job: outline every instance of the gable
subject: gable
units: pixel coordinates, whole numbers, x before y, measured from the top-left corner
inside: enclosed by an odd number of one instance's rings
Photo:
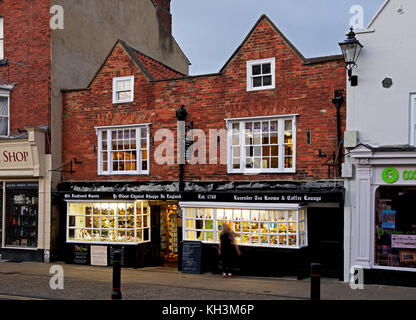
[[[223,73],[235,59],[240,54],[248,49],[252,50],[253,52],[252,56],[244,57],[247,59],[258,59],[274,57],[275,53],[277,47],[283,45],[289,50],[287,50],[294,58],[298,58],[301,64],[312,64],[337,60],[341,60],[343,59],[342,55],[338,55],[310,58],[305,58],[301,52],[294,46],[267,16],[263,14],[256,23],[240,45],[221,69],[219,73]]]
[[[109,53],[102,64],[94,75],[88,86],[88,89],[94,81],[98,75],[113,57],[118,61],[120,57],[120,50],[122,50],[134,65],[146,76],[149,81],[170,79],[173,78],[180,78],[185,76],[185,75],[171,68],[152,58],[129,46],[122,40],[118,40]]]

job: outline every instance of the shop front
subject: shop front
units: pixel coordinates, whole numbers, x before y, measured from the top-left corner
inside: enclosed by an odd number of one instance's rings
[[[357,206],[354,243],[355,255],[353,264],[364,267],[364,279],[366,283],[378,283],[411,286],[416,286],[416,218],[414,214],[413,203],[416,198],[416,155],[415,150],[391,149],[367,149],[361,146],[351,153],[357,160]]]
[[[97,252],[102,252],[105,257],[99,265],[110,265],[112,252],[119,249],[122,253],[123,266],[134,267],[165,265],[174,265],[185,273],[183,252],[191,245],[200,251],[200,260],[194,272],[219,272],[218,243],[223,224],[228,223],[236,234],[236,240],[242,251],[241,259],[235,264],[236,272],[249,275],[292,275],[301,278],[309,276],[310,261],[321,262],[322,257],[333,256],[332,261],[328,264],[323,260],[324,270],[328,271],[328,275],[338,277],[342,272],[342,260],[334,257],[342,256],[342,223],[338,227],[341,233],[335,233],[335,238],[330,240],[337,242],[337,246],[325,249],[323,245],[325,239],[317,225],[332,225],[333,230],[338,222],[342,221],[343,195],[342,189],[336,189],[305,191],[297,190],[267,191],[259,189],[217,191],[224,185],[218,184],[198,183],[198,189],[211,189],[211,191],[193,192],[188,189],[196,189],[195,183],[183,192],[175,192],[177,183],[63,183],[59,192],[66,223],[63,227],[65,236],[65,258],[68,263],[96,264],[95,256]]]
[[[50,176],[51,164],[50,155],[45,155],[45,130],[37,128],[27,128],[27,135],[13,139],[0,139],[0,160],[1,220],[2,224],[1,233],[2,244],[1,253],[3,260],[20,261],[49,261],[50,249],[50,227],[51,180]]]

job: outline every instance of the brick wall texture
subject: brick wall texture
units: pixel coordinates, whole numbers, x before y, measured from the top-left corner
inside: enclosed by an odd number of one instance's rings
[[[10,135],[16,135],[18,129],[22,129],[27,126],[50,125],[50,94],[51,72],[51,34],[49,25],[50,17],[50,0],[39,1],[27,0],[2,0],[0,4],[0,13],[4,21],[4,58],[8,60],[8,64],[0,67],[0,84],[14,84],[15,86],[10,96]]]
[[[336,109],[331,101],[335,90],[345,90],[346,81],[345,66],[342,60],[336,60],[311,64],[306,64],[277,31],[268,19],[262,18],[250,35],[221,72],[217,74],[158,81],[151,81],[132,60],[120,44],[116,46],[90,86],[86,90],[68,91],[63,93],[63,163],[67,163],[75,157],[84,163],[75,167],[75,173],[64,175],[65,181],[178,181],[179,165],[158,165],[155,161],[153,155],[160,142],[150,146],[150,176],[115,176],[105,177],[97,175],[97,153],[93,153],[98,141],[94,127],[101,126],[151,123],[151,137],[159,128],[169,129],[176,133],[177,121],[175,113],[179,105],[185,105],[188,113],[187,122],[193,121],[194,127],[208,132],[209,129],[226,129],[226,123],[224,119],[229,118],[297,114],[296,173],[280,173],[251,175],[227,174],[227,166],[223,164],[185,165],[184,181],[281,180],[319,180],[328,178],[328,168],[322,165],[326,159],[318,157],[319,150],[328,156],[337,150],[337,132]],[[267,58],[276,57],[275,89],[247,92],[246,87],[246,61]],[[112,104],[112,79],[115,77],[135,75],[135,93],[134,102],[123,104]],[[341,133],[345,127],[345,104],[341,109]],[[311,143],[307,144],[306,131],[311,130]]]

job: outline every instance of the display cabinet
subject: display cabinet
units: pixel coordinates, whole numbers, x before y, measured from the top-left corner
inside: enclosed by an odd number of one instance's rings
[[[6,200],[6,246],[30,247],[35,248],[37,247],[38,225],[38,195],[36,190],[26,190],[24,191],[11,191],[7,193]]]
[[[92,203],[86,202],[69,202],[67,204],[68,211],[67,218],[67,242],[84,243],[92,242],[93,243],[109,243],[132,244],[150,242],[150,207],[147,202],[143,201],[127,202],[96,202]]]
[[[306,209],[294,204],[251,204],[191,203],[179,203],[184,210],[184,240],[195,240],[216,243],[219,241],[221,231],[224,223],[230,225],[235,234],[235,240],[240,245],[294,248],[299,248],[307,246],[307,238]]]

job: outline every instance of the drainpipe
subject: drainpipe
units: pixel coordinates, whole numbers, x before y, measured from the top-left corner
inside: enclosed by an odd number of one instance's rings
[[[177,127],[177,135],[178,133],[177,141],[178,155],[177,153],[178,158],[179,168],[179,191],[182,192],[184,191],[184,183],[183,179],[184,175],[185,157],[185,137],[186,139],[185,130],[185,122],[187,115],[186,108],[182,104],[176,112],[176,116],[178,120]]]
[[[337,150],[339,150],[341,141],[341,122],[340,109],[344,101],[343,92],[343,90],[335,90],[334,95],[334,99],[333,97],[332,102],[336,107],[337,128]],[[341,165],[340,157],[341,159],[341,154],[339,151],[336,160],[334,156],[334,164],[338,163],[339,165],[339,175],[341,176]]]

